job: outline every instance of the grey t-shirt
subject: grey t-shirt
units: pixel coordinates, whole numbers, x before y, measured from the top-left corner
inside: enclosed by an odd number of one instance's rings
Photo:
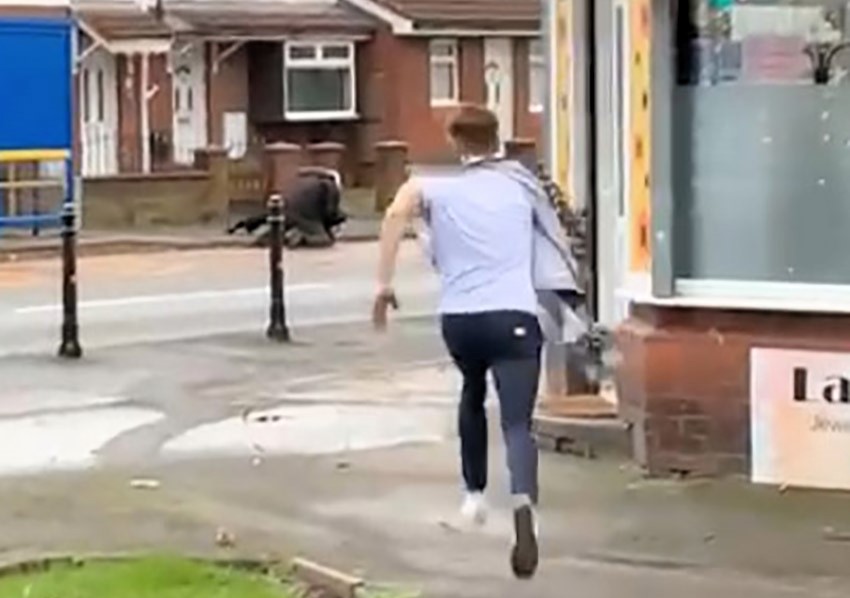
[[[521,184],[505,174],[489,169],[467,169],[454,174],[420,179],[423,201],[423,218],[428,228],[433,261],[441,281],[440,314],[456,314],[509,310],[536,314],[537,300],[532,278],[533,208]]]

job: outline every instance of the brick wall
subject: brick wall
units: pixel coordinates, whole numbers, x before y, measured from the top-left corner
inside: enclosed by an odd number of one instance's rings
[[[66,17],[70,12],[68,8],[59,6],[25,6],[7,5],[0,6],[0,17]]]
[[[441,157],[446,154],[448,148],[445,137],[445,124],[452,112],[448,109],[432,109],[429,97],[429,43],[427,39],[417,38],[395,38],[395,48],[387,58],[393,62],[393,68],[397,69],[397,86],[395,92],[395,100],[399,106],[398,136],[410,144],[410,160],[415,161],[430,161]]]
[[[623,357],[618,382],[622,418],[635,426],[637,459],[656,475],[684,474],[711,475],[722,473],[744,473],[749,471],[749,440],[748,343],[738,335],[715,336],[702,330],[655,330],[640,326],[625,325],[620,332],[620,349]]]
[[[243,46],[220,63],[217,69],[213,68],[213,64],[221,50],[213,44],[208,44],[207,62],[208,66],[207,77],[208,102],[208,138],[211,144],[222,146],[224,142],[224,114],[228,112],[249,112],[249,76],[248,53],[247,47]],[[249,122],[248,141],[254,134]]]
[[[119,172],[131,173],[142,171],[141,111],[140,96],[142,84],[141,75],[142,59],[140,55],[117,55],[116,60],[116,73],[118,117],[118,158]],[[168,70],[168,60],[164,54],[154,54],[149,56],[149,81],[151,89],[156,90],[149,103],[149,120],[150,134],[162,140],[165,145],[165,155],[152,154],[153,166],[160,169],[168,169],[173,163],[173,154],[167,149],[173,142],[173,91],[171,75]]]
[[[141,148],[139,140],[140,130],[140,107],[139,102],[140,74],[140,60],[138,56],[131,56],[119,55],[117,59],[118,111],[118,130],[119,144],[118,157],[119,171],[124,172],[135,172],[141,170]]]
[[[153,168],[159,170],[172,168],[173,164],[173,96],[172,77],[168,70],[168,58],[164,55],[150,55],[149,62],[149,75],[150,87],[156,91],[149,103],[149,111],[150,133],[152,137],[160,142],[152,151],[152,162]]]
[[[398,108],[397,120],[391,118],[381,130],[387,139],[394,135],[410,143],[410,160],[426,162],[452,159],[452,151],[446,136],[446,128],[456,109],[449,107],[432,107],[430,103],[429,40],[424,38],[391,38],[379,41],[382,48],[378,60],[385,86],[391,93]],[[515,93],[515,131],[518,136],[541,140],[541,115],[531,113],[529,105],[528,43],[523,40],[516,40],[514,45],[515,61],[514,85]],[[484,104],[486,97],[484,74],[484,38],[464,38],[459,40],[460,98],[462,102]]]
[[[214,213],[210,197],[210,178],[208,172],[183,172],[179,173],[158,173],[147,175],[122,175],[89,179],[84,182],[83,221],[84,228],[109,230],[166,226],[178,226],[195,225],[221,220],[223,215]]]
[[[729,473],[750,473],[750,351],[755,347],[850,352],[850,319],[841,315],[735,311],[637,306],[618,332],[618,345],[621,355],[617,378],[621,417],[633,426],[635,457],[654,475],[682,474],[713,475]]]
[[[484,42],[482,38],[464,38],[459,42],[460,57],[460,87],[461,101],[470,103],[481,104],[486,103],[486,86],[484,76]]]
[[[386,26],[377,30],[371,41],[358,45],[357,65],[359,81],[358,90],[358,104],[361,118],[358,126],[357,145],[354,149],[363,181],[370,181],[372,168],[375,160],[374,145],[382,140],[399,139],[401,106],[397,95],[399,70],[394,62],[387,59],[395,49],[395,38]]]

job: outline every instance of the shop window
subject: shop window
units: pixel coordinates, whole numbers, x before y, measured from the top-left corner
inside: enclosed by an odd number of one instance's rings
[[[850,84],[850,4],[845,0],[681,0],[675,4],[674,25],[675,86],[671,103],[673,195],[676,199],[675,269],[679,278],[718,281],[727,280],[790,284],[850,284],[850,262],[846,258],[846,239],[850,224]]]
[[[848,33],[848,5],[844,0],[775,0],[771,1],[687,0],[678,3],[677,27],[678,79],[680,84],[703,85],[772,83],[777,84],[796,84],[815,83],[842,83],[846,81],[850,59],[850,50],[842,49]]]

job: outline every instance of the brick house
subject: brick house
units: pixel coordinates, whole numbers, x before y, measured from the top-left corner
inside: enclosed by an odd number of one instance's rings
[[[539,137],[545,80],[542,50],[538,37],[540,8],[535,0],[392,0],[168,0],[163,6],[143,10],[131,0],[81,0],[74,5],[80,31],[78,84],[80,165],[87,176],[191,167],[195,150],[212,144],[224,147],[236,159],[258,143],[285,141],[303,144],[336,140],[346,147],[346,169],[352,181],[368,184],[375,142],[401,139],[409,144],[412,161],[443,161],[451,155],[444,134],[445,122],[460,101],[488,103],[499,116],[504,137]]]

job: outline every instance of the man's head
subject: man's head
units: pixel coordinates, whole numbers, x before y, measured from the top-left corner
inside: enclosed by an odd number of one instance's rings
[[[496,153],[499,148],[499,130],[498,119],[492,111],[476,105],[463,105],[450,123],[448,129],[449,135],[459,154],[463,156],[486,156]]]

